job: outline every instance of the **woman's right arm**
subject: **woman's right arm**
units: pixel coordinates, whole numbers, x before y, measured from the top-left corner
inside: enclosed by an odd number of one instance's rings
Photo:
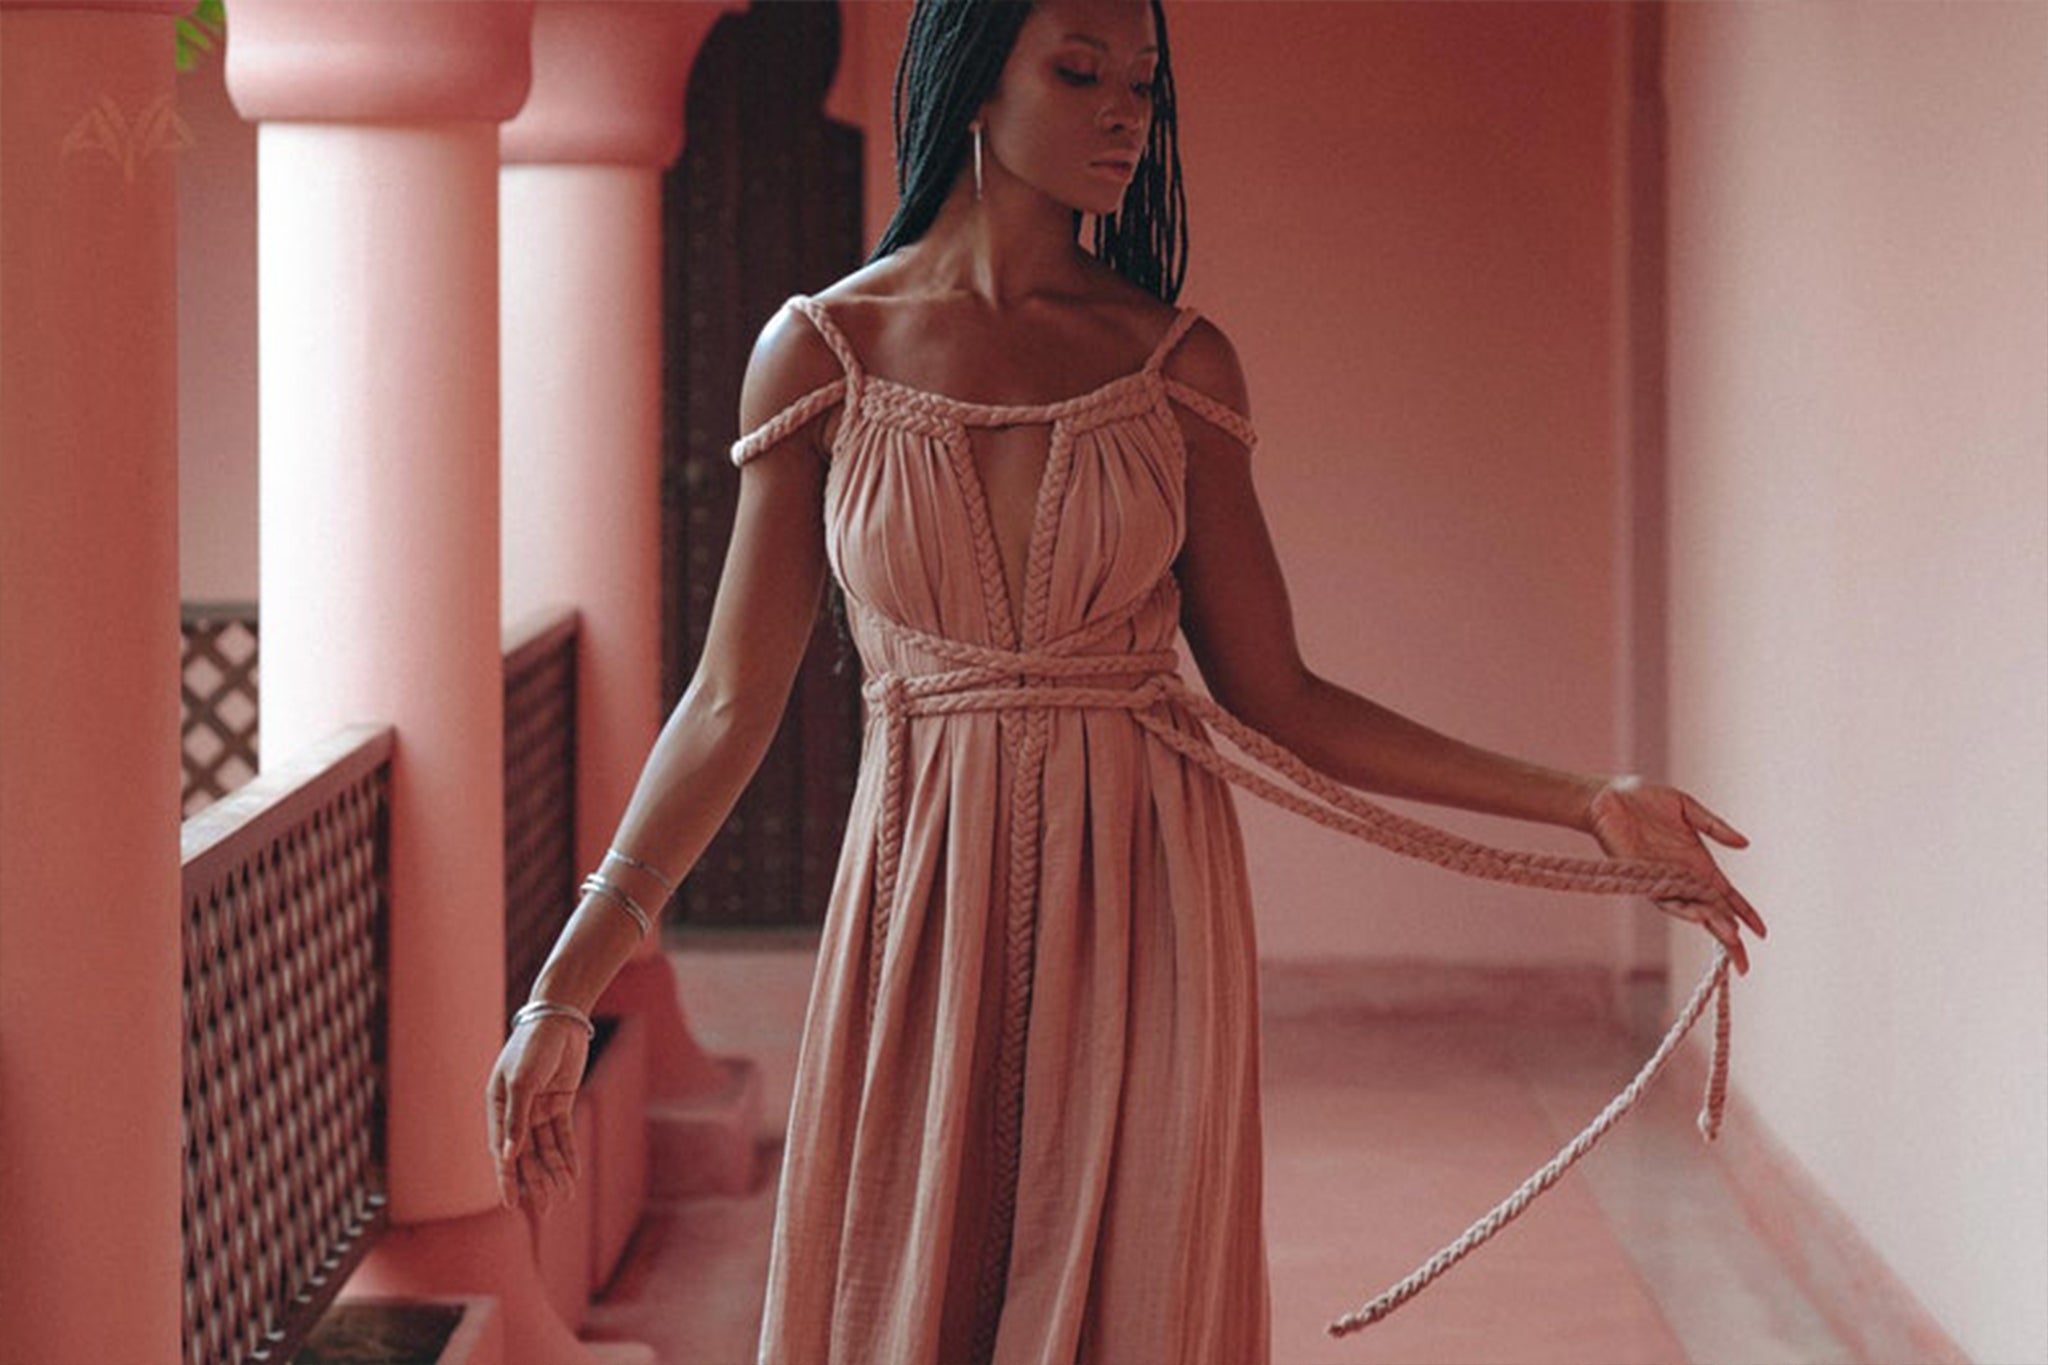
[[[709,844],[758,767],[777,728],[814,625],[826,573],[822,509],[826,457],[821,431],[837,409],[830,409],[742,465],[736,517],[704,647],[690,683],[656,739],[613,839],[613,846],[658,869],[672,882],[679,882]],[[795,400],[839,376],[838,364],[808,321],[786,307],[764,327],[749,359],[740,405],[740,429],[750,432]],[[590,1009],[640,940],[636,926],[614,905],[586,896],[536,979],[533,996]]]
[[[822,515],[825,457],[820,428],[832,419],[827,411],[744,464],[734,529],[704,649],[690,684],[653,745],[612,845],[678,881],[701,855],[759,764],[777,727],[813,626],[825,574]],[[545,1014],[511,1032],[486,1087],[487,1123],[503,1203],[545,1206],[572,1186],[579,1172],[572,1125],[573,1102],[588,1056],[582,1024]],[[640,942],[640,931],[617,904],[586,895],[571,916],[535,982],[531,998],[569,1004],[587,1014]],[[837,377],[837,364],[809,324],[786,308],[765,327],[749,360],[741,401],[741,428],[750,432],[791,402]]]

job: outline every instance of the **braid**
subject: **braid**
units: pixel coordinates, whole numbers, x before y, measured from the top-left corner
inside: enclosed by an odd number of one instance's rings
[[[1118,213],[1097,219],[1094,236],[1094,254],[1121,274],[1170,303],[1178,297],[1185,274],[1188,239],[1183,182],[1179,157],[1174,87],[1162,0],[1151,0],[1159,50],[1153,86],[1153,114],[1147,145]]]
[[[870,263],[925,235],[968,156],[970,120],[993,92],[1029,10],[1028,0],[916,0],[895,77],[892,101],[898,206],[870,257]],[[1153,114],[1148,143],[1119,213],[1097,220],[1093,248],[1097,257],[1127,279],[1170,303],[1177,298],[1185,272],[1187,233],[1171,69],[1162,0],[1151,0],[1159,53],[1154,81]],[[1082,214],[1075,212],[1077,237]]]

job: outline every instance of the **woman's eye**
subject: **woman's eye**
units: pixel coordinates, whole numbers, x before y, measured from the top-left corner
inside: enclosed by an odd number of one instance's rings
[[[1094,73],[1060,67],[1056,69],[1060,77],[1071,85],[1082,87],[1093,86],[1099,83],[1099,76]],[[1133,84],[1132,88],[1140,97],[1148,102],[1154,98],[1155,86],[1154,81],[1141,81]]]

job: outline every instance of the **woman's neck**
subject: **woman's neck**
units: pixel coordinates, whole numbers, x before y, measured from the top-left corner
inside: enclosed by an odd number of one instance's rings
[[[1094,276],[1094,258],[1075,241],[1072,210],[1016,182],[988,184],[986,198],[976,199],[971,178],[963,175],[919,241],[917,272],[933,291],[971,293],[997,312],[1045,295],[1072,297],[1086,291]]]

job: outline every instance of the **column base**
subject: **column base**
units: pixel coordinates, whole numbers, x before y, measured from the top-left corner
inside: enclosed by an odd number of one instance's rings
[[[747,1057],[716,1058],[721,1073],[719,1087],[688,1099],[655,1101],[648,1106],[649,1190],[656,1197],[675,1198],[746,1195],[757,1188],[761,1166],[758,1151],[763,1105],[763,1090],[759,1067]]]
[[[757,1150],[763,1105],[760,1069],[745,1057],[717,1057],[705,1051],[688,1029],[675,968],[664,953],[636,955],[622,967],[598,1003],[599,1012],[638,1016],[644,1021],[648,1063],[648,1101],[649,1193],[657,1198],[745,1194],[756,1188],[759,1168]]]
[[[666,1100],[686,1101],[721,1088],[727,1083],[722,1066],[693,1037],[683,1011],[679,984],[673,965],[662,952],[645,952],[632,957],[621,967],[591,1013],[638,1015],[644,1019],[648,1053],[648,1096],[651,1103]]]
[[[590,1343],[579,1340],[554,1309],[536,1269],[527,1214],[518,1210],[495,1209],[474,1216],[392,1227],[362,1261],[338,1296],[340,1300],[461,1295],[494,1297],[502,1323],[503,1365],[654,1365],[652,1349],[635,1342]]]

